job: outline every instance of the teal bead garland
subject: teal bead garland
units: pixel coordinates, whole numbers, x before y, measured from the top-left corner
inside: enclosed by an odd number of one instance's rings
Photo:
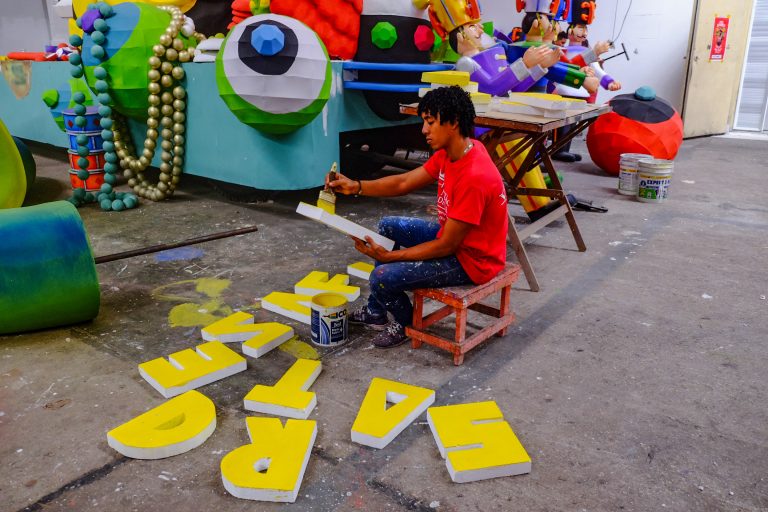
[[[101,135],[103,140],[105,181],[97,195],[77,187],[68,201],[77,206],[97,202],[103,211],[121,211],[134,208],[139,204],[134,194],[115,192],[113,188],[117,181],[118,166],[119,159],[114,142],[112,111],[110,106],[112,99],[109,93],[108,74],[105,68],[98,66],[93,71],[97,80],[95,86],[99,103],[98,112],[101,117],[99,123],[102,129]],[[101,61],[107,58],[104,48],[109,27],[105,19],[97,19],[94,23],[95,31],[90,34],[95,45],[90,49],[93,57]],[[78,168],[77,173],[78,178],[84,181],[91,176],[88,170],[90,150],[87,145],[88,137],[79,133],[76,138],[78,159],[77,164]],[[76,115],[75,124],[83,128],[86,124],[85,94],[76,91],[72,98],[75,105],[73,109]],[[80,54],[73,54],[68,61],[72,64],[71,75],[77,79],[84,75]],[[113,15],[112,7],[103,3],[88,5],[89,10],[97,8],[105,18]],[[82,48],[82,38],[74,34],[70,39],[70,45]]]

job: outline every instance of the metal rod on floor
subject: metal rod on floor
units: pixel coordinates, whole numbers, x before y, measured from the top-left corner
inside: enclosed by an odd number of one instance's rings
[[[94,258],[95,263],[98,264],[159,252],[172,249],[201,243],[231,237],[258,231],[256,226],[249,227],[241,228],[224,232],[188,239],[180,242],[150,246],[145,248],[132,250]]]

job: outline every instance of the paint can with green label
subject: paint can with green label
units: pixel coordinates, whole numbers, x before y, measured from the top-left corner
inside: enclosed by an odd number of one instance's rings
[[[638,188],[637,197],[639,201],[650,203],[659,203],[664,202],[668,198],[672,175],[674,170],[674,164],[671,160],[653,159],[644,159],[639,161],[638,168]]]
[[[637,196],[638,192],[638,165],[640,160],[647,159],[653,159],[652,155],[632,153],[625,153],[620,156],[618,187],[618,193],[625,195]]]
[[[316,345],[328,348],[340,345],[347,341],[348,333],[347,300],[343,295],[332,293],[323,293],[313,296],[310,304],[311,314],[311,341]]]

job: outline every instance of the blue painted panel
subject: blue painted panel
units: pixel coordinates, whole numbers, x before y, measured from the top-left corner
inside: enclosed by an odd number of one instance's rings
[[[183,65],[187,75],[188,102],[187,117],[186,173],[267,190],[295,190],[320,186],[332,163],[339,160],[339,132],[376,128],[417,122],[417,119],[395,122],[382,120],[372,113],[359,91],[344,91],[342,84],[342,63],[334,60],[331,96],[324,110],[313,122],[291,134],[279,136],[265,134],[238,121],[218,95],[215,78],[215,65],[211,63],[190,63]],[[32,88],[29,96],[17,100],[4,80],[0,80],[0,115],[13,135],[65,148],[69,145],[67,136],[58,129],[41,97],[45,90],[66,85],[70,77],[68,63],[62,62],[32,63]],[[144,140],[144,126],[132,122],[134,140],[140,143]],[[154,164],[160,165],[158,152]]]

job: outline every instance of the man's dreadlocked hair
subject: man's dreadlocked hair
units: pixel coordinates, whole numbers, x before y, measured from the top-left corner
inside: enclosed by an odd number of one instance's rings
[[[438,88],[430,91],[423,97],[418,106],[417,112],[419,116],[425,113],[439,119],[440,124],[457,122],[460,134],[464,137],[471,137],[473,134],[475,110],[469,94],[457,86]]]

